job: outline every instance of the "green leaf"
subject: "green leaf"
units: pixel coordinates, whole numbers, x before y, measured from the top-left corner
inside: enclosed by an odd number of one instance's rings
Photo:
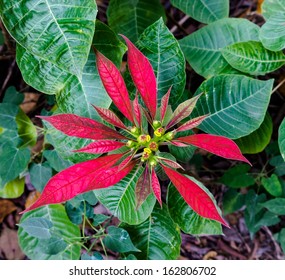
[[[19,149],[12,145],[13,144],[8,144],[4,146],[6,147],[0,147],[0,155],[1,153],[0,162],[0,178],[2,182],[2,186],[18,177],[19,174],[25,170],[30,160],[30,153],[29,149],[25,148]]]
[[[168,209],[171,217],[175,223],[177,223],[183,232],[193,235],[217,235],[222,234],[222,228],[221,224],[215,221],[201,217],[192,210],[171,182],[168,187],[167,200]],[[206,191],[209,196],[214,200],[213,196],[210,193],[203,185],[192,177],[188,177]]]
[[[17,91],[14,86],[10,86],[5,92],[5,94],[2,102],[5,103],[9,103],[17,105],[20,105],[24,100],[24,94],[17,92]]]
[[[47,255],[56,255],[60,253],[65,250],[68,245],[67,242],[64,241],[63,238],[55,236],[52,236],[51,238],[47,240],[45,239],[40,241],[38,248],[39,251]]]
[[[263,203],[260,203],[260,205],[266,208],[271,212],[277,215],[285,215],[285,198],[276,198],[269,200]]]
[[[204,131],[211,134],[220,135],[233,139],[239,138],[247,135],[256,130],[261,124],[264,119],[266,113],[270,98],[273,84],[273,80],[263,81],[257,80],[241,75],[220,75],[211,78],[202,83],[202,84],[194,95],[197,95],[204,92],[197,102],[196,106],[193,111],[191,117],[195,117],[210,114],[202,123],[199,128]]]
[[[224,215],[230,214],[238,210],[244,206],[245,202],[245,195],[240,193],[233,189],[230,189],[224,194],[223,199],[223,211]]]
[[[128,37],[131,41],[136,42],[138,39],[140,34],[150,25],[156,21],[161,17],[165,18],[165,13],[164,8],[161,4],[159,0],[111,0],[108,7],[107,11],[107,15],[109,26],[113,29],[116,34],[122,34]]]
[[[137,249],[133,244],[127,231],[122,228],[120,228],[113,226],[109,226],[107,229],[108,234],[107,235],[103,240],[104,245],[109,249],[115,252],[118,252],[123,253],[133,251],[133,252],[137,252],[141,251]]]
[[[248,173],[250,166],[246,164],[240,164],[227,170],[221,178],[220,181],[227,186],[233,188],[241,188],[250,186],[255,184],[255,182],[254,178],[250,175]]]
[[[31,54],[35,55],[47,62],[75,75],[81,75],[83,67],[87,60],[95,28],[95,21],[97,13],[96,1],[82,0],[67,0],[63,3],[57,0],[28,0],[21,2],[14,0],[8,1],[0,0],[0,11],[2,19],[6,27],[15,40]]]
[[[109,58],[119,69],[122,62],[122,58],[127,49],[127,48],[120,40],[114,31],[110,29],[110,27],[98,20],[96,22],[96,27],[94,36],[92,44],[94,47],[102,53],[108,58]]]
[[[255,41],[250,41],[246,42],[236,43],[225,47],[222,50],[222,55],[232,67],[242,72],[247,73],[253,75],[264,75],[274,71],[281,67],[285,64],[285,57],[282,51],[275,52],[268,50],[263,47],[262,43]]]
[[[185,163],[189,163],[189,162],[193,156],[196,149],[197,148],[193,146],[183,147],[179,147],[172,145],[170,145],[168,146],[171,154],[179,161]],[[176,138],[186,136],[192,135],[194,134],[190,129],[189,131],[179,132],[176,134]]]
[[[174,104],[180,98],[184,91],[186,79],[185,66],[185,61],[184,56],[176,39],[168,29],[161,18],[146,29],[139,38],[137,45],[142,52],[150,61],[154,70],[157,79],[158,97],[159,102],[163,95],[165,95],[169,88],[172,86],[170,98],[170,104]]]
[[[105,207],[109,209],[112,214],[119,218],[119,220],[125,223],[134,225],[139,224],[146,220],[148,218],[152,211],[156,201],[154,194],[149,195],[140,207],[136,211],[135,191],[135,187],[139,178],[143,171],[143,168],[139,167],[140,168],[134,168],[132,172],[115,185],[111,187],[106,189],[96,190],[94,192],[97,198]]]
[[[28,116],[20,109],[16,117],[16,121],[18,128],[18,133],[19,137],[23,140],[24,144],[23,143],[22,147],[25,147],[30,146],[31,147],[35,145],[37,141],[37,132],[36,128]]]
[[[264,120],[258,129],[248,135],[238,139],[235,141],[238,145],[242,153],[249,154],[256,154],[262,152],[267,146],[270,142],[273,130],[273,123],[271,117],[267,112],[264,119]]]
[[[277,175],[276,174],[272,174],[269,178],[264,178],[264,176],[261,180],[261,182],[264,187],[268,192],[270,194],[276,197],[282,196],[283,191],[282,186],[279,180]]]
[[[13,104],[1,103],[0,104],[0,127],[5,128],[12,130],[17,130],[16,117],[19,111],[19,107]]]
[[[4,45],[5,42],[2,30],[1,28],[0,33],[0,46]]]
[[[89,255],[88,253],[84,253],[82,254],[80,259],[83,260],[103,260],[103,258],[101,254],[97,252],[94,252],[93,255]]]
[[[45,218],[39,217],[33,217],[23,221],[19,226],[28,234],[33,237],[35,237],[41,239],[48,239],[52,236],[50,232],[51,228],[53,227],[53,223],[49,220]]]
[[[285,118],[284,118],[279,128],[278,135],[278,143],[280,151],[281,154],[285,162]]]
[[[258,40],[259,32],[259,27],[256,25],[245,19],[240,19],[231,18],[227,19],[221,19],[185,37],[181,40],[179,42],[186,59],[192,67],[198,74],[208,78],[214,75],[231,72],[231,68],[227,61],[222,57],[221,49],[229,45],[239,42],[244,42]]]
[[[281,12],[276,13],[270,17],[268,19],[265,23],[261,28],[260,33],[260,40],[264,46],[266,48],[272,51],[280,51],[285,48],[285,24],[284,26],[285,18],[285,11]]]
[[[50,259],[57,260],[61,259],[66,260],[75,260],[80,258],[80,245],[78,245],[78,238],[81,237],[79,228],[70,222],[62,205],[56,204],[58,205],[48,205],[26,213],[22,216],[18,232],[19,242],[21,248],[26,255],[31,259],[42,260],[46,260]],[[47,239],[45,244],[43,244],[42,240],[38,238],[34,237],[29,234],[21,227],[21,223],[22,223],[32,218],[43,218],[49,220],[53,225],[52,235],[51,240]],[[53,244],[55,245],[56,237],[68,243],[67,247],[54,255],[55,251],[50,250],[50,252],[43,252],[43,247],[49,245],[49,241]],[[62,246],[61,249],[63,248],[63,242],[57,243],[57,244]]]
[[[229,13],[229,1],[227,0],[195,0],[191,1],[175,0],[171,0],[172,5],[183,11],[186,14],[198,21],[207,24],[216,21],[216,20],[228,17]]]
[[[285,162],[282,156],[276,156],[272,158],[271,158],[269,162],[270,164],[271,165],[275,167],[274,173],[279,176],[281,176],[285,175]]]
[[[135,247],[142,251],[139,253],[133,253],[137,258],[143,260],[173,260],[177,259],[180,253],[180,248],[181,242],[180,231],[178,227],[172,220],[169,214],[165,205],[161,208],[157,205],[149,218],[144,222],[138,225],[134,226],[124,224],[120,226],[127,230]]]
[[[283,228],[280,232],[278,238],[278,240],[281,245],[283,252],[285,252],[285,228]]]
[[[272,16],[279,12],[285,12],[285,4],[284,0],[264,0],[264,1],[262,5],[262,12],[263,16],[267,19]]]
[[[33,186],[41,193],[45,186],[48,181],[52,176],[52,171],[51,167],[42,164],[38,164],[32,163],[30,167],[29,166],[30,179]]]
[[[52,167],[55,171],[60,172],[60,171],[69,167],[72,165],[72,162],[67,160],[62,159],[62,157],[58,154],[56,150],[46,150],[43,152],[43,156],[47,159],[47,161],[50,167]]]
[[[5,185],[3,189],[0,188],[0,197],[3,198],[9,198],[7,199],[17,198],[21,196],[24,192],[25,180],[24,178],[18,179],[20,178],[17,178],[9,182]]]

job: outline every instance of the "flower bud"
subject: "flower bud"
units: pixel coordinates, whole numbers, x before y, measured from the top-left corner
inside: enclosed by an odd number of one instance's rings
[[[154,135],[158,137],[160,137],[165,133],[165,129],[162,127],[157,128],[154,132]]]
[[[154,119],[153,124],[154,129],[156,129],[160,127],[161,127],[161,122],[156,120],[155,121]]]
[[[174,138],[175,134],[175,133],[171,131],[169,132],[164,136],[166,140],[172,140]]]
[[[137,139],[138,143],[141,144],[145,144],[151,140],[151,139],[150,135],[145,135],[144,134],[140,135]]]
[[[150,142],[149,146],[148,144],[149,149],[153,151],[157,151],[158,149],[158,144],[156,142],[152,141],[153,142]]]
[[[131,128],[130,131],[134,136],[139,136],[140,132],[140,129],[134,126],[134,127]]]

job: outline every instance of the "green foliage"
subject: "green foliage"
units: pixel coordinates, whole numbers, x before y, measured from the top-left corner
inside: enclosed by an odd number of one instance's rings
[[[284,118],[279,128],[279,131],[278,142],[281,154],[285,162],[285,118]]]
[[[227,46],[240,42],[257,41],[259,30],[258,26],[245,19],[239,19],[230,18],[219,20],[209,25],[204,27],[180,40],[179,42],[186,59],[195,71],[206,78],[223,73],[231,73],[233,72],[232,68],[224,58],[222,55],[222,49]]]
[[[188,15],[192,17],[196,20],[203,23],[211,23],[220,19],[228,17],[229,13],[229,1],[227,0],[205,0],[207,1],[199,0],[190,1],[176,0],[171,0],[172,5],[178,8]]]
[[[159,19],[160,17],[165,18],[165,12],[159,0],[111,0],[108,7],[107,15],[109,26],[113,29],[116,34],[122,34],[128,37],[131,41],[136,42],[143,31],[150,25]]]
[[[277,197],[282,196],[283,190],[282,191],[282,186],[279,180],[277,175],[276,174],[272,174],[269,178],[264,178],[264,176],[261,180],[261,182],[264,187],[268,192],[270,194],[273,196]]]
[[[139,253],[133,253],[138,259],[151,260],[172,260],[177,258],[179,254],[180,250],[181,239],[180,235],[180,231],[178,227],[172,220],[169,215],[168,210],[164,204],[163,208],[156,206],[154,210],[147,220],[141,224],[134,226],[124,224],[120,226],[127,230],[135,247],[142,251]]]
[[[47,165],[39,164],[32,163],[29,167],[30,178],[31,182],[36,189],[40,192],[41,192],[48,181],[52,176],[52,168]]]
[[[24,192],[25,180],[24,178],[18,179],[20,178],[17,178],[9,182],[1,189],[0,190],[0,197],[3,198],[7,198],[9,199],[16,198],[20,197],[23,193]]]
[[[254,79],[241,75],[219,75],[211,78],[202,83],[202,84],[194,95],[197,95],[203,92],[204,94],[199,98],[191,116],[195,117],[210,114],[199,127],[202,130],[208,133],[218,135],[222,135],[229,138],[236,139],[245,136],[258,129],[264,119],[269,102],[273,83],[273,80],[263,81]]]

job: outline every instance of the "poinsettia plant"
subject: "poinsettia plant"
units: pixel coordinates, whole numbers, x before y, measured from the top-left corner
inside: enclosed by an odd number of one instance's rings
[[[91,139],[95,141],[82,148],[73,152],[96,154],[104,154],[97,158],[76,164],[60,172],[50,179],[37,201],[23,212],[26,212],[45,205],[65,202],[79,194],[92,190],[110,187],[117,183],[131,172],[135,168],[143,167],[144,171],[137,182],[135,190],[136,201],[137,210],[152,192],[161,206],[162,204],[160,183],[157,172],[159,165],[187,203],[196,213],[203,217],[217,221],[226,226],[227,224],[220,214],[211,198],[198,184],[176,170],[184,170],[171,153],[165,151],[169,145],[180,147],[194,146],[225,158],[242,161],[250,164],[248,160],[243,156],[235,142],[225,137],[206,134],[194,134],[182,137],[178,137],[178,132],[191,130],[203,122],[207,115],[201,116],[185,121],[191,114],[198,99],[203,93],[183,102],[172,112],[169,105],[169,100],[171,89],[162,97],[160,107],[158,107],[157,88],[156,78],[152,67],[149,61],[134,45],[128,38],[122,35],[128,47],[128,67],[138,93],[131,101],[124,80],[116,66],[100,52],[95,50],[96,54],[98,71],[106,91],[122,115],[130,122],[132,126],[127,126],[115,113],[108,109],[93,106],[99,115],[107,124],[72,114],[61,114],[50,116],[38,116],[48,122],[57,129],[69,136]],[[167,115],[171,112],[171,118]]]

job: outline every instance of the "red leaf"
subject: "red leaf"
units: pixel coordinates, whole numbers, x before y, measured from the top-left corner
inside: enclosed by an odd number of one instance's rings
[[[202,115],[204,116],[197,117],[193,119],[190,120],[182,125],[176,129],[176,132],[187,131],[192,129],[196,127],[201,124],[206,117],[208,117],[208,115]]]
[[[131,104],[126,86],[120,72],[112,62],[102,54],[100,52],[96,51],[97,62],[97,66],[100,77],[105,88],[108,94],[114,103],[126,118],[133,122],[132,109]]]
[[[137,184],[135,188],[136,205],[136,209],[138,209],[143,203],[151,192],[151,190],[150,175],[148,166],[146,166],[144,171],[138,180]]]
[[[74,152],[81,152],[95,154],[105,153],[111,151],[115,150],[122,147],[123,146],[125,146],[125,143],[119,142],[112,140],[103,140],[99,141],[93,142],[82,148],[77,150],[74,150]]]
[[[122,154],[114,154],[76,164],[64,170],[57,174],[49,180],[42,193],[38,200],[26,210],[21,213],[26,212],[39,207],[50,204],[61,203],[70,199],[81,193],[86,192],[87,188],[94,185],[94,180],[101,177],[103,173],[116,163],[122,156]]]
[[[188,145],[183,143],[175,140],[171,140],[170,143],[175,146],[180,147],[186,147],[190,145]]]
[[[243,161],[251,165],[249,161],[242,155],[240,150],[236,143],[233,141],[225,137],[206,134],[194,134],[196,135],[192,135],[178,138],[177,140],[197,147],[224,158]]]
[[[58,114],[60,115],[48,116],[50,117],[42,116],[37,116],[40,118],[48,122],[52,125],[57,129],[69,136],[73,136],[75,137],[92,139],[96,140],[107,139],[127,139],[125,137],[114,130],[108,127],[103,124],[91,119],[82,117],[72,114]]]
[[[158,178],[157,177],[156,173],[154,169],[152,169],[151,172],[151,184],[153,192],[161,207],[162,207],[161,192],[161,190]]]
[[[142,117],[140,107],[138,100],[138,97],[137,94],[133,102],[133,109],[135,117],[136,120],[139,127],[141,127],[142,121]]]
[[[164,163],[169,166],[175,169],[180,169],[184,170],[184,169],[181,165],[174,161],[166,158],[163,158],[159,157],[160,162],[163,163]]]
[[[132,153],[124,159],[118,166],[118,169],[121,170],[125,168],[131,161],[133,158],[135,154],[135,151],[134,153],[130,152]]]
[[[127,129],[123,122],[110,110],[108,109],[102,108],[92,105],[95,109],[101,118],[107,122],[115,126],[123,129]]]
[[[176,109],[173,114],[173,116],[171,120],[166,127],[166,129],[168,129],[181,121],[187,117],[191,114],[199,98],[203,93],[200,94],[180,104]]]
[[[166,94],[162,97],[161,102],[160,112],[161,116],[161,123],[163,122],[167,109],[169,102],[170,93],[172,88],[172,86],[171,86]]]
[[[186,177],[175,171],[163,165],[162,166],[165,172],[186,202],[196,213],[205,218],[215,220],[219,222],[228,227],[226,221],[222,218],[217,210],[215,205],[210,196],[201,188],[197,184]]]
[[[157,89],[156,78],[152,67],[149,61],[134,45],[128,38],[123,35],[121,35],[125,40],[127,44],[128,48],[128,64],[131,76],[137,88],[141,95],[143,100],[149,111],[153,119],[156,115],[157,103]]]

